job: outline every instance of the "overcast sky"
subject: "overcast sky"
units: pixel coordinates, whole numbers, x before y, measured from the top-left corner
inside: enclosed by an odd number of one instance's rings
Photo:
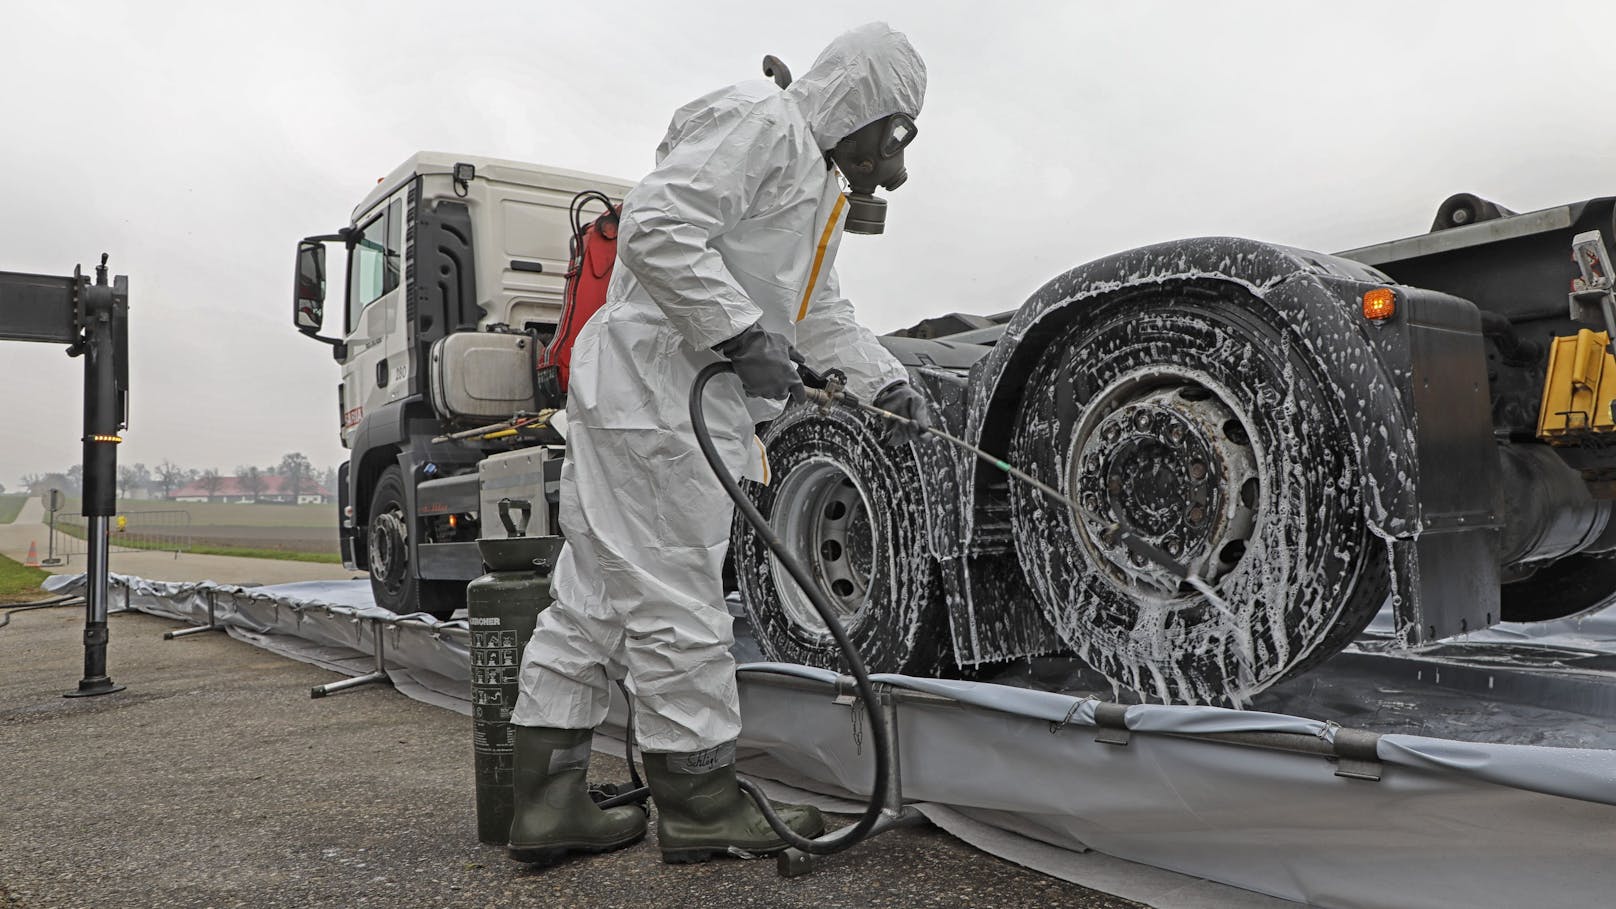
[[[644,174],[672,110],[717,86],[760,76],[760,57],[774,52],[800,73],[835,33],[877,17],[908,33],[929,66],[929,88],[905,187],[893,195],[885,237],[848,237],[840,257],[842,285],[873,329],[890,330],[942,311],[1004,311],[1063,269],[1129,246],[1200,234],[1241,235],[1329,252],[1425,231],[1443,197],[1470,190],[1521,211],[1616,192],[1616,2],[1294,3],[753,2],[101,4],[0,2],[0,270],[63,274],[107,250],[115,273],[130,275],[133,407],[121,459],[227,471],[302,450],[322,469],[345,458],[337,440],[336,367],[324,346],[298,336],[287,316],[295,240],[339,227],[376,179],[421,148],[504,157],[636,179]],[[66,467],[79,458],[81,366],[55,346],[0,342],[0,482]]]

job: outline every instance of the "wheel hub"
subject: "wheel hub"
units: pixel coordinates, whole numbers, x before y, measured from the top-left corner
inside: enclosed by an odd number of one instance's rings
[[[783,480],[771,510],[770,525],[791,551],[802,554],[814,582],[824,592],[844,626],[865,607],[875,562],[875,536],[865,495],[841,466],[827,459],[813,459],[796,466]],[[791,623],[811,637],[828,637],[829,630],[807,597],[787,575],[782,565],[771,556],[770,560],[782,606]]]
[[[1080,506],[1078,525],[1084,542],[1119,583],[1133,591],[1176,592],[1176,584],[1120,542],[1107,542],[1108,530],[1116,525],[1152,544],[1210,581],[1227,572],[1238,562],[1251,535],[1259,493],[1256,460],[1245,425],[1219,397],[1201,383],[1187,380],[1168,386],[1121,382],[1099,394],[1089,412],[1104,416],[1079,428],[1069,466],[1069,488],[1076,490]]]
[[[396,509],[390,509],[372,518],[369,542],[370,566],[373,574],[390,588],[402,580],[407,563],[408,530],[402,512]]]

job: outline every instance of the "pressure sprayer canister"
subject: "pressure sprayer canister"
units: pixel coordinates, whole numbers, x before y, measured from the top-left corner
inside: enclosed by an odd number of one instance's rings
[[[467,603],[470,645],[477,826],[481,843],[506,844],[514,810],[513,781],[513,739],[509,722],[517,699],[522,653],[534,629],[539,613],[551,603],[551,574],[562,544],[562,538],[513,536],[478,540],[484,563],[491,571],[468,584]]]

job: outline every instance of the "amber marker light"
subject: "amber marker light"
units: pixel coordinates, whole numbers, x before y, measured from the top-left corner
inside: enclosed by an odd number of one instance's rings
[[[1362,313],[1365,318],[1372,321],[1384,321],[1391,318],[1396,313],[1396,295],[1394,290],[1390,288],[1375,288],[1364,293],[1362,297]]]

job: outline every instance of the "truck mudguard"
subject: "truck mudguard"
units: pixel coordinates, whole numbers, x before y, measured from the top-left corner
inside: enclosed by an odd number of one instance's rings
[[[1406,638],[1413,642],[1476,628],[1497,617],[1497,569],[1491,558],[1498,527],[1488,482],[1496,470],[1479,314],[1468,302],[1441,294],[1398,287],[1399,318],[1380,324],[1362,316],[1359,296],[1369,288],[1393,285],[1389,277],[1359,262],[1237,238],[1198,238],[1134,249],[1079,266],[1047,282],[1014,314],[1001,340],[972,371],[964,438],[992,452],[1009,458],[1013,431],[1029,396],[1028,380],[1049,347],[1103,306],[1142,290],[1184,288],[1190,296],[1216,298],[1223,287],[1233,306],[1259,307],[1329,396],[1348,428],[1352,444],[1338,482],[1353,484],[1369,533],[1383,541],[1392,570],[1391,593]],[[1005,497],[998,473],[960,459],[961,531],[958,541],[964,609],[980,623],[997,602],[1021,600],[1027,577],[977,576],[988,565],[967,555],[1003,546]],[[1462,573],[1472,577],[1455,595],[1440,588]]]

